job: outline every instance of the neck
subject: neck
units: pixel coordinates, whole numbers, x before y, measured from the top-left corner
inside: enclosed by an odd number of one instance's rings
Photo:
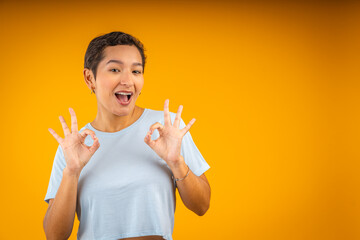
[[[111,113],[105,113],[98,110],[97,115],[95,119],[91,124],[94,128],[100,131],[105,132],[116,132],[121,130],[129,126],[137,120],[142,114],[144,110],[144,109],[139,107],[135,105],[134,109],[127,115],[123,116],[118,116]]]

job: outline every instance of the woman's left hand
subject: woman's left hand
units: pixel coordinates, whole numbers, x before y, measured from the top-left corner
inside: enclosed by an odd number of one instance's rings
[[[169,166],[171,169],[179,164],[184,159],[181,156],[181,144],[183,136],[188,132],[191,126],[192,126],[196,119],[194,117],[183,129],[179,129],[180,122],[181,118],[181,114],[183,106],[181,105],[179,106],[173,125],[171,123],[171,119],[169,111],[169,100],[166,98],[164,106],[164,125],[158,122],[152,125],[144,140]],[[151,136],[156,128],[160,136],[156,140],[152,140]]]

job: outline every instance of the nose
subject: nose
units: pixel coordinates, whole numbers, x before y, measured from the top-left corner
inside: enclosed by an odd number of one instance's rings
[[[123,71],[123,72],[120,77],[120,84],[122,85],[131,86],[133,81],[132,82],[132,77],[131,72],[127,71]]]

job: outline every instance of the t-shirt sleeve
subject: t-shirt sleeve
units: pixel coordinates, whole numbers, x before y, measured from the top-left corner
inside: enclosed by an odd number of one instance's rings
[[[192,137],[190,133],[190,131],[188,131],[184,136],[182,140],[181,149],[181,154],[184,158],[185,162],[189,167],[190,169],[195,175],[199,176],[201,175],[210,168],[209,164],[207,163],[197,147],[194,142]],[[185,122],[181,119],[180,124],[180,129],[184,128],[186,126]]]
[[[63,169],[65,168],[66,164],[66,163],[61,146],[59,145],[57,149],[53,163],[50,179],[46,195],[44,200],[48,203],[49,203],[49,199],[55,198],[55,196],[60,185],[62,178]]]

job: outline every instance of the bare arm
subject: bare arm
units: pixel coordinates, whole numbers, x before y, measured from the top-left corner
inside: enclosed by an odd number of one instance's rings
[[[67,166],[64,168],[61,182],[56,194],[55,198],[50,200],[48,208],[43,221],[43,226],[47,239],[68,239],[71,234],[75,217],[78,181],[81,172],[83,168],[88,162],[100,145],[98,140],[94,132],[88,129],[84,129],[80,134],[78,131],[77,120],[76,115],[73,109],[69,108],[71,116],[71,132],[63,117],[59,117],[64,131],[65,137],[63,140],[53,129],[49,128],[50,133],[51,133],[61,146]],[[87,146],[84,142],[87,135],[90,135],[94,141],[93,146]]]
[[[190,170],[189,175],[182,180],[176,182],[179,193],[181,198],[183,202],[186,207],[200,216],[204,215],[208,209],[210,204],[210,197],[211,193],[210,186],[204,173],[203,175],[197,176]],[[187,174],[188,168],[185,163],[183,157],[179,157],[182,159],[177,167],[173,167],[172,170],[175,178],[183,178]]]
[[[159,122],[154,123],[143,140],[165,161],[172,171],[175,178],[182,178],[187,174],[188,168],[181,153],[181,145],[183,137],[189,130],[195,121],[194,117],[183,129],[179,129],[183,106],[180,105],[173,124],[171,122],[169,107],[169,100],[166,98],[164,105],[164,126]],[[199,177],[194,174],[190,171],[188,176],[184,179],[180,181],[177,181],[177,185],[180,195],[185,206],[200,216],[204,215],[208,209],[210,204],[210,186],[204,174]],[[160,136],[156,140],[152,140],[151,136],[156,128],[159,132]]]
[[[49,206],[45,215],[43,223],[44,230],[46,235],[47,239],[68,239],[71,234],[74,222],[76,208],[77,188],[79,175],[70,173],[70,172],[66,167],[63,172],[63,177],[56,195],[54,199],[50,199]]]

